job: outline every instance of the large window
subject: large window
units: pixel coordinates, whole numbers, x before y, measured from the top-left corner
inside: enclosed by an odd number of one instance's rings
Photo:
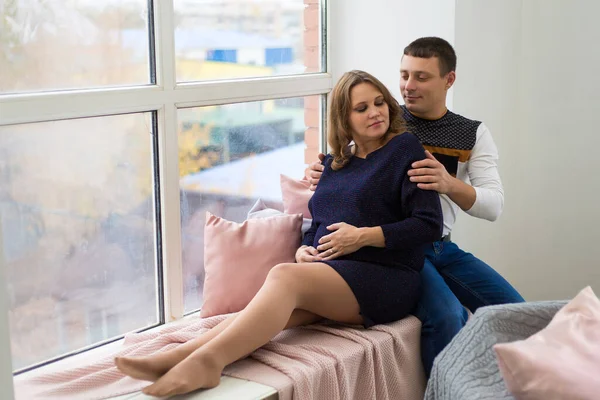
[[[206,211],[233,221],[242,222],[257,198],[274,205],[281,203],[280,174],[296,177],[304,176],[305,164],[306,136],[318,137],[320,96],[303,97],[184,109],[179,110],[179,164],[181,195],[183,269],[185,312],[197,310],[202,305],[204,229]],[[309,130],[311,123],[314,129]]]
[[[0,6],[0,92],[34,92],[44,90],[117,86],[151,83],[150,70],[150,56],[152,44],[149,40],[148,0],[104,1],[74,0],[4,0]],[[136,41],[131,41],[131,32],[140,33]]]
[[[19,368],[120,335],[128,331],[159,323],[155,260],[156,248],[156,221],[151,114],[132,114],[0,127],[0,148],[2,171],[0,178],[1,197],[0,206],[5,273],[11,308],[9,318],[12,334],[13,365]]]
[[[241,221],[258,197],[274,204],[280,202],[279,173],[299,178],[320,149],[324,96],[332,87],[326,64],[324,0],[101,0],[6,0],[0,3],[0,260],[8,300],[13,370],[23,371],[118,338],[128,332],[147,329],[179,318],[202,307],[204,210],[232,220]]]

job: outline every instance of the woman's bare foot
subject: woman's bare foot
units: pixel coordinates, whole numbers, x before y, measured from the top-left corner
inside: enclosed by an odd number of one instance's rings
[[[213,358],[206,355],[196,353],[191,355],[171,369],[153,384],[147,387],[142,390],[144,394],[158,397],[169,396],[187,393],[202,388],[206,389],[218,386],[223,368]]]
[[[115,363],[118,369],[123,373],[131,377],[136,379],[154,382],[168,372],[172,365],[161,361],[158,357],[115,357]]]

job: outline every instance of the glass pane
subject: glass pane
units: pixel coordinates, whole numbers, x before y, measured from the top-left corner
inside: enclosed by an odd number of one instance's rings
[[[9,296],[13,367],[19,369],[133,330],[158,323],[157,307],[156,254],[151,114],[127,115],[0,127],[0,220],[2,247],[0,265],[5,265]]]
[[[320,96],[272,100],[179,110],[179,157],[182,221],[182,251],[184,282],[184,306],[186,313],[198,309],[202,303],[202,290],[204,278],[203,260],[205,211],[239,223],[246,219],[247,213],[259,197],[269,206],[281,209],[280,173],[298,179],[302,178],[308,161],[316,160],[319,145],[320,119]]]
[[[22,92],[144,84],[150,83],[149,51],[149,35],[147,17],[147,0],[109,1],[69,0],[0,0],[0,88],[0,92]]]
[[[174,0],[176,29],[175,34],[177,77],[178,82],[310,73],[322,71],[320,30],[321,29],[319,0],[269,0],[265,1],[231,0]]]

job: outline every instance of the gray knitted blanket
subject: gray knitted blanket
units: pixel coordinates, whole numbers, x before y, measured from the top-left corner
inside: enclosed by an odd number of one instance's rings
[[[425,395],[425,400],[437,400],[514,399],[507,390],[501,375],[492,346],[497,343],[510,342],[527,338],[547,326],[557,311],[565,305],[567,301],[545,301],[484,307],[478,310],[466,325],[444,350],[436,357]]]

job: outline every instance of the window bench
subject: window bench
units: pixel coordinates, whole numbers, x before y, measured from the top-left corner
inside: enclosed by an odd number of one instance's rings
[[[408,317],[403,320],[389,324],[376,326],[366,330],[326,323],[291,329],[283,332],[251,356],[235,363],[227,368],[219,386],[213,389],[195,392],[177,398],[189,400],[260,399],[277,400],[291,400],[295,390],[297,397],[305,399],[338,398],[348,399],[373,397],[376,390],[378,399],[411,400],[422,399],[425,389],[425,379],[420,359],[420,322],[414,317]],[[16,377],[15,382],[46,372],[63,371],[74,367],[91,364],[121,349],[122,342],[120,341],[63,360]],[[113,400],[152,400],[138,391],[114,397]]]

